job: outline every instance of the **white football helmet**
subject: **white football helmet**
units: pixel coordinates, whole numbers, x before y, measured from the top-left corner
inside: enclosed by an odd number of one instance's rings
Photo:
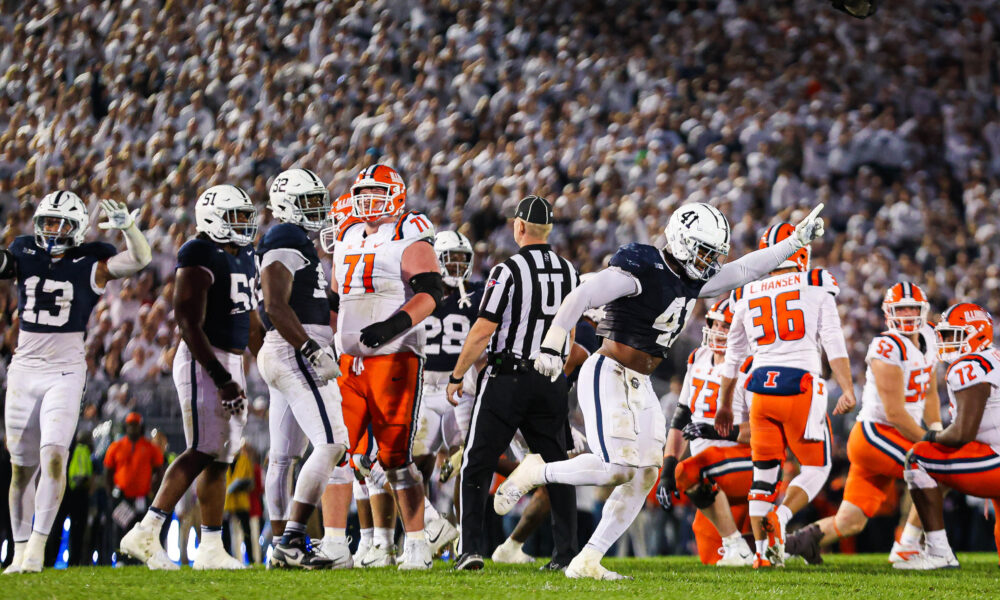
[[[730,227],[726,217],[717,209],[705,203],[688,203],[677,209],[671,216],[665,230],[668,251],[676,260],[682,264],[688,277],[695,279],[707,280],[718,273],[730,250]]]
[[[466,282],[471,275],[474,252],[471,243],[465,235],[455,231],[441,231],[434,236],[434,250],[437,256],[440,267],[440,271],[445,284],[451,287],[458,287],[460,281]]]
[[[279,221],[298,225],[309,231],[319,231],[329,224],[330,199],[328,189],[313,172],[306,169],[295,168],[281,172],[274,180],[270,188],[268,206]]]
[[[242,247],[253,242],[257,229],[256,217],[257,212],[250,198],[245,191],[236,186],[225,184],[210,187],[199,196],[195,206],[196,230],[207,235],[216,243],[233,243]]]
[[[61,254],[69,248],[81,245],[89,227],[89,216],[87,208],[82,199],[71,191],[55,191],[43,197],[36,210],[33,217],[34,232],[36,244],[51,254]]]

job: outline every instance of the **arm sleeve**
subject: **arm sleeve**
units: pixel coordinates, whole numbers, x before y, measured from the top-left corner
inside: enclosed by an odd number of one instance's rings
[[[831,294],[823,293],[820,307],[819,332],[823,347],[827,355],[828,360],[847,357],[848,355],[842,329],[841,322],[834,298]]]
[[[794,239],[790,237],[777,244],[746,254],[738,260],[725,264],[717,275],[708,280],[700,293],[700,298],[714,297],[760,278],[777,267],[787,258],[797,250]]]
[[[272,263],[279,262],[287,268],[293,274],[300,269],[306,266],[309,263],[299,251],[289,248],[277,248],[266,252],[262,258],[260,269],[261,271]]]
[[[485,287],[485,291],[481,302],[478,316],[495,323],[499,323],[509,301],[510,289],[512,282],[512,272],[501,263],[495,266],[491,271]]]
[[[727,346],[724,363],[721,370],[724,377],[735,379],[737,375],[738,369],[745,357],[749,355],[750,345],[743,323],[743,315],[746,309],[746,302],[735,302],[733,312],[733,323],[727,336]]]
[[[553,324],[567,331],[571,330],[579,320],[583,312],[591,308],[602,306],[618,298],[635,295],[641,290],[638,280],[632,275],[619,268],[612,267],[599,272],[577,288],[566,297],[553,320]]]
[[[126,245],[126,251],[117,254],[109,259],[107,263],[109,274],[115,278],[128,277],[140,271],[151,262],[152,256],[151,249],[147,240],[137,225],[133,223],[131,227],[123,231]]]

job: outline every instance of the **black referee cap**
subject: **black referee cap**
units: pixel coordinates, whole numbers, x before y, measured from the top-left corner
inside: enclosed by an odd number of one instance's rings
[[[529,195],[522,199],[518,204],[514,217],[522,219],[526,222],[543,225],[547,225],[553,223],[553,213],[551,203],[546,199],[542,197],[534,195]]]

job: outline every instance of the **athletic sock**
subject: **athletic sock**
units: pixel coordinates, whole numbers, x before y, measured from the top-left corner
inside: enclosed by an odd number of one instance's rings
[[[376,546],[380,546],[384,548],[388,548],[392,546],[393,534],[394,533],[393,529],[375,527],[374,530],[373,541]]]
[[[759,556],[764,557],[766,551],[767,545],[767,540],[755,540],[756,551]]]
[[[944,556],[952,553],[947,537],[946,531],[943,529],[935,531],[927,531],[926,534],[928,548],[931,554],[938,556]]]
[[[200,546],[204,546],[207,544],[211,544],[216,545],[221,548],[223,547],[222,540],[222,526],[211,526],[201,525],[201,542]]]
[[[367,544],[371,545],[373,540],[374,534],[374,528],[366,528],[364,529],[360,529],[360,535],[359,546]]]
[[[437,520],[441,517],[439,513],[430,501],[430,500],[425,497],[424,508],[424,520],[425,524],[431,521]]]
[[[168,516],[168,513],[160,509],[154,507],[150,507],[140,523],[145,528],[151,528],[157,531],[161,528]]]
[[[737,545],[743,539],[740,533],[738,531],[726,537],[722,538],[723,544],[724,546],[728,546]]]
[[[282,544],[289,544],[291,541],[305,536],[306,530],[306,524],[293,521],[288,521],[285,527],[284,533],[282,537]]]
[[[346,528],[324,527],[324,537],[327,539],[331,539],[333,540],[346,538]]]
[[[920,539],[923,532],[922,528],[917,527],[907,522],[900,537],[899,544],[906,546],[916,546],[920,544]]]
[[[412,542],[425,540],[425,535],[423,529],[406,533],[406,540]]]
[[[777,514],[782,527],[782,529],[786,527],[788,522],[791,518],[794,515],[789,507],[785,505],[782,505],[775,510]]]

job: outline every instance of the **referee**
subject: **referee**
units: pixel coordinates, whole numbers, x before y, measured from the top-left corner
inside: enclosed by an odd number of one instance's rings
[[[514,239],[520,248],[519,252],[493,268],[488,279],[478,318],[469,333],[447,387],[449,402],[461,397],[463,377],[488,347],[486,367],[480,375],[475,404],[461,469],[461,523],[460,554],[454,568],[461,570],[483,569],[483,555],[487,553],[484,519],[491,481],[500,457],[519,428],[532,452],[540,454],[544,460],[564,460],[567,455],[568,384],[564,375],[553,381],[534,370],[533,363],[544,335],[563,300],[579,283],[578,275],[569,261],[555,254],[547,243],[552,227],[552,206],[545,198],[528,196],[519,202],[513,220]],[[576,501],[574,488],[564,485],[548,485],[555,549],[549,568],[564,569],[576,552]]]

